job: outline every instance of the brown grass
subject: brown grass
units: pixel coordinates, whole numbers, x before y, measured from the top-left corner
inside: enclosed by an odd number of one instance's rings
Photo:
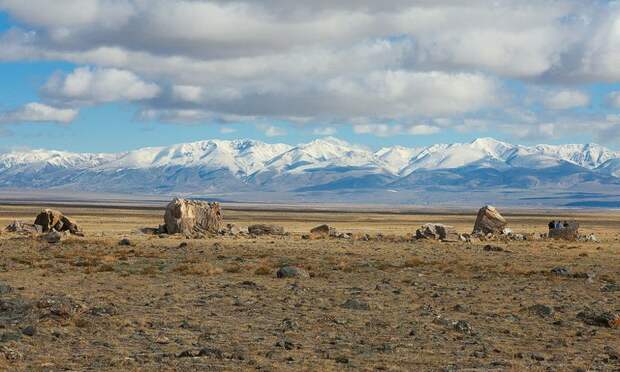
[[[500,242],[505,252],[485,252],[482,243],[447,243],[411,241],[411,235],[423,222],[441,222],[455,226],[461,232],[470,232],[475,215],[416,215],[356,213],[224,211],[227,220],[242,227],[258,221],[282,224],[292,235],[283,237],[215,237],[199,240],[141,235],[135,232],[139,227],[158,226],[162,211],[69,208],[63,211],[78,221],[88,232],[84,238],[73,237],[57,245],[9,234],[0,234],[0,282],[12,286],[14,291],[0,295],[0,337],[7,339],[0,344],[0,370],[406,370],[417,371],[463,369],[520,371],[590,369],[603,371],[620,369],[619,362],[614,357],[619,329],[587,325],[575,316],[586,307],[607,312],[620,311],[618,292],[602,292],[603,285],[620,282],[620,214],[581,214],[556,217],[580,220],[585,233],[594,232],[602,243],[540,241]],[[28,312],[23,317],[9,318],[17,300],[30,304],[49,294],[70,296],[81,308],[71,319],[38,319]],[[507,217],[514,232],[542,233],[550,216],[523,213]],[[353,239],[301,239],[301,235],[320,223],[329,223],[341,231],[354,233]],[[0,207],[0,225],[35,214],[38,207]],[[310,272],[311,278],[276,279],[275,271],[283,265],[296,265]],[[596,274],[593,279],[556,276],[549,271],[561,265],[575,272]],[[534,316],[527,309],[536,303],[552,307],[551,317]],[[367,303],[370,310],[355,310],[343,306],[349,299]],[[465,320],[474,332],[465,333],[455,330],[453,322]],[[22,335],[23,327],[34,323],[38,331],[33,337]],[[119,238],[128,237],[134,245],[121,248]],[[205,348],[204,356],[180,357],[182,352],[192,355]],[[189,245],[179,250],[180,241]]]

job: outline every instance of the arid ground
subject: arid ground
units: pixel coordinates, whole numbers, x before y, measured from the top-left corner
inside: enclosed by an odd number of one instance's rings
[[[453,224],[460,232],[471,232],[476,213],[421,215],[371,213],[228,211],[224,204],[225,220],[241,227],[263,222],[284,225],[290,235],[251,238],[225,236],[199,240],[139,234],[138,228],[159,226],[164,209],[103,209],[68,207],[60,209],[83,226],[86,237],[69,237],[54,245],[33,237],[3,232],[0,236],[0,368],[8,370],[380,370],[616,371],[620,370],[620,329],[591,321],[584,314],[616,314],[620,312],[620,213],[571,215],[504,214],[515,232],[546,232],[547,222],[553,217],[578,219],[584,233],[594,233],[601,242],[526,241],[490,242],[502,250],[484,250],[489,242],[447,243],[411,240],[412,233],[425,221]],[[42,206],[0,207],[1,227],[16,219],[31,222]],[[339,231],[355,233],[353,239],[302,239],[302,235],[323,222],[335,226]],[[309,271],[310,278],[278,279],[275,272],[283,265],[294,265]],[[121,238],[129,238],[130,246],[118,245]],[[372,237],[367,241],[360,238],[365,232]]]

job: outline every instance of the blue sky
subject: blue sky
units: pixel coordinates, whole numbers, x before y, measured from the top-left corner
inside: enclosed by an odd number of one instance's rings
[[[141,1],[67,0],[60,3],[49,0],[0,0],[0,149],[49,148],[73,151],[106,152],[216,138],[250,138],[273,142],[298,143],[329,135],[374,148],[393,145],[416,146],[450,142],[464,142],[488,136],[514,143],[573,143],[598,142],[620,150],[620,34],[615,26],[620,20],[620,12],[615,2],[535,1],[500,1],[493,6],[477,1],[461,8],[446,0],[421,7],[405,0],[388,3],[342,1],[335,4],[309,4],[294,6],[284,1],[230,3],[154,0],[148,7]]]

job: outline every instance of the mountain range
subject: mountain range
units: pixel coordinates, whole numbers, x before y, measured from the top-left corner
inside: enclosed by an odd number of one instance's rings
[[[375,151],[334,138],[328,137],[295,146],[284,144],[269,144],[252,140],[208,140],[163,147],[149,147],[121,153],[77,153],[49,150],[14,151],[0,154],[0,188],[25,190],[54,189],[112,193],[220,195],[235,193],[293,193],[303,198],[304,194],[334,192],[342,194],[359,192],[376,193],[418,190],[438,191],[511,190],[569,190],[620,186],[620,153],[595,144],[575,145],[543,145],[529,146],[515,145],[489,138],[480,138],[469,143],[439,144],[426,147],[388,147]]]

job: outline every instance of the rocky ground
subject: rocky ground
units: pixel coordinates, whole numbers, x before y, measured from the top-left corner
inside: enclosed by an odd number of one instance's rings
[[[158,225],[162,211],[70,208],[66,210],[84,229],[85,237],[67,237],[55,245],[28,235],[9,233],[0,234],[0,367],[7,370],[470,370],[620,371],[620,329],[613,316],[620,313],[620,215],[578,215],[558,217],[581,220],[584,231],[595,233],[601,242],[528,241],[451,243],[411,240],[412,235],[423,222],[441,222],[455,226],[460,232],[470,232],[475,215],[402,216],[389,214],[273,212],[225,212],[225,219],[243,227],[256,222],[281,223],[291,234],[283,236],[243,237],[226,236],[195,240],[178,237],[138,234],[137,228]],[[544,232],[548,216],[507,215],[514,232]],[[301,239],[304,234],[323,221],[353,234],[353,238]],[[38,208],[8,207],[0,209],[0,223],[6,225],[13,219],[34,216]]]

